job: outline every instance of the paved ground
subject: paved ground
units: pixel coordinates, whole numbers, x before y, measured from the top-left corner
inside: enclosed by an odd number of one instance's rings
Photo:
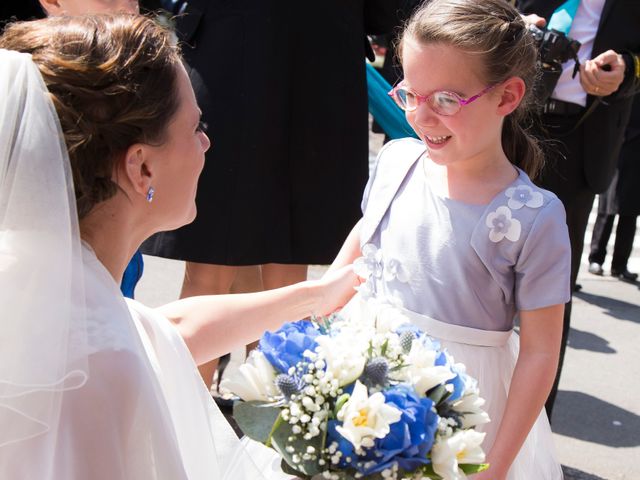
[[[640,480],[640,347],[640,285],[624,283],[609,276],[598,277],[587,273],[585,256],[578,281],[584,288],[575,294],[569,343],[552,425],[558,456],[565,468],[565,479],[570,480]],[[157,305],[177,299],[184,271],[184,263],[145,256],[145,273],[136,291],[137,298],[148,305]],[[636,247],[629,265],[630,270],[640,272],[640,240],[636,239]],[[325,266],[311,266],[309,273],[311,278],[321,275]],[[380,136],[372,135],[372,154],[380,147]],[[235,363],[241,359],[240,352],[234,352]],[[585,240],[590,241],[590,229]]]

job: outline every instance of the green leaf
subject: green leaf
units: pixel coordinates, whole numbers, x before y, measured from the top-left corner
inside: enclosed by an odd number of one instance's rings
[[[458,465],[461,470],[467,475],[478,473],[486,470],[490,467],[488,463],[484,463],[482,464],[460,464]]]
[[[305,475],[299,471],[293,468],[283,459],[281,462],[281,468],[284,473],[291,475],[304,480],[310,480],[312,477]]]
[[[334,409],[333,410],[335,415],[337,415],[340,410],[347,401],[349,400],[350,396],[348,393],[344,393],[337,398]]]
[[[321,472],[323,469],[319,466],[318,461],[320,454],[324,448],[324,435],[319,435],[309,440],[304,440],[301,435],[295,435],[292,430],[292,425],[287,422],[283,421],[274,430],[271,437],[271,445],[283,458],[289,466],[303,475],[312,476]],[[293,455],[297,453],[300,457],[305,453],[308,446],[314,447],[315,451],[318,456],[316,460],[302,460],[298,463],[293,463]],[[295,452],[291,453],[286,451],[286,446],[292,446]],[[289,437],[294,437],[294,441],[289,441]]]
[[[450,396],[450,392],[446,388],[444,383],[433,388],[429,391],[427,396],[434,402],[434,405],[438,405],[444,400]]]
[[[381,356],[386,356],[387,351],[389,343],[389,341],[387,338],[381,347]]]
[[[273,427],[280,414],[280,409],[268,406],[265,402],[253,401],[246,402],[240,401],[234,404],[233,411],[233,416],[243,433],[248,437],[258,442],[265,444],[268,440]]]

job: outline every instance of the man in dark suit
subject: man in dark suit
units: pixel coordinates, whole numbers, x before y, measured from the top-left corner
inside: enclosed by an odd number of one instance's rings
[[[547,152],[547,165],[538,183],[558,195],[565,207],[572,249],[571,288],[575,288],[589,215],[595,195],[606,190],[612,180],[623,139],[624,131],[630,115],[633,94],[639,90],[640,82],[640,2],[633,0],[582,0],[568,35],[582,43],[579,53],[581,63],[579,74],[572,79],[573,61],[563,64],[564,71],[549,101],[544,105],[539,132]],[[548,20],[557,7],[563,4],[565,0],[519,0],[515,5],[532,21],[539,20],[536,15]],[[546,405],[550,419],[558,385],[570,326],[571,302],[566,305],[561,351],[556,379]]]

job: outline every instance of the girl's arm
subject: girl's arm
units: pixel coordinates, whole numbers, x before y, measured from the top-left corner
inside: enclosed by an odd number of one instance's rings
[[[555,377],[558,361],[561,341],[564,303],[539,309],[520,312],[520,350],[511,383],[504,414],[493,446],[487,457],[487,462],[491,464],[488,470],[472,477],[475,480],[505,480],[511,465],[543,408]]]
[[[314,314],[321,315],[330,313],[343,306],[355,293],[354,288],[359,282],[350,265],[333,271],[319,280],[302,282],[282,288],[255,293],[242,294],[197,296],[181,299],[156,309],[175,324],[192,354],[197,365],[202,364],[256,340],[267,330],[277,330],[283,323],[300,320]]]
[[[360,231],[362,220],[361,218],[352,229],[336,257],[327,272],[328,273],[347,265],[351,264],[357,258],[361,256],[360,239]]]

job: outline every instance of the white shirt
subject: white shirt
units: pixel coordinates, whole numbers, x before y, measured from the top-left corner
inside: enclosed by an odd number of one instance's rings
[[[580,42],[581,46],[578,52],[578,56],[581,64],[591,58],[594,42],[597,32],[605,0],[582,0],[579,5],[569,33],[570,37]],[[560,77],[553,93],[552,98],[585,106],[587,95],[580,83],[578,73],[575,78],[571,78],[574,70],[574,61],[571,59],[563,64],[563,71]]]

